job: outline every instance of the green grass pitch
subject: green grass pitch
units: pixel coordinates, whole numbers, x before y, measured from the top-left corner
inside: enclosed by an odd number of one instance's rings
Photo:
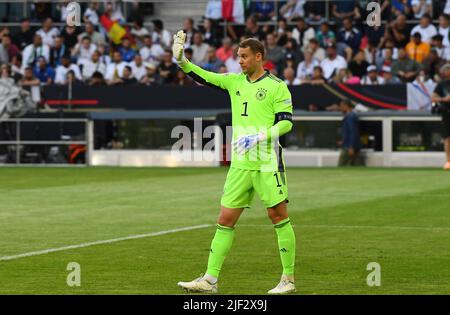
[[[219,203],[227,168],[194,169],[136,168],[1,168],[0,173],[0,257],[10,256],[42,250],[205,224],[213,226],[204,228],[92,246],[9,260],[0,260],[0,294],[185,294],[177,287],[176,282],[191,280],[205,271],[210,242],[215,230],[214,225],[219,209]],[[450,174],[437,169],[315,169],[289,168],[287,172],[290,199],[289,210],[297,237],[296,283],[298,294],[450,294]],[[223,267],[219,287],[220,294],[264,294],[278,282],[281,269],[275,233],[259,199],[255,198],[253,207],[245,211],[237,226],[233,247]],[[78,262],[81,267],[81,287],[69,287],[66,283],[68,262]],[[381,287],[369,287],[366,282],[367,266],[372,261],[381,265]]]

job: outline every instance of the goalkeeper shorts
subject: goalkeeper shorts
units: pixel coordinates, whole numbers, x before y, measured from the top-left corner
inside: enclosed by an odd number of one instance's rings
[[[277,171],[267,172],[256,170],[238,169],[240,168],[230,167],[227,176],[221,200],[221,205],[227,208],[250,208],[255,192],[256,192],[264,204],[266,208],[270,208],[280,203],[285,200],[288,202],[288,191],[285,171]]]

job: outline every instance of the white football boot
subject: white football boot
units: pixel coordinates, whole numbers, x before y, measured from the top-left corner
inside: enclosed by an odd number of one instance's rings
[[[178,282],[178,286],[179,286],[188,292],[209,293],[214,294],[212,293],[217,293],[218,289],[218,287],[217,282],[213,284],[212,284],[207,280],[202,277],[200,277],[190,282]]]
[[[296,288],[294,282],[288,279],[287,277],[283,276],[282,276],[280,281],[278,285],[274,288],[268,291],[269,294],[285,294],[292,293],[296,292]]]

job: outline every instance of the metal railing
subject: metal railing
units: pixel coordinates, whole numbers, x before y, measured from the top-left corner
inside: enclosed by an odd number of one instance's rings
[[[86,145],[86,152],[85,165],[88,165],[91,145],[90,147],[91,140],[90,137],[93,133],[89,129],[89,119],[57,118],[58,119],[49,118],[10,118],[8,119],[0,119],[0,124],[7,123],[15,123],[15,139],[7,141],[0,141],[0,146],[15,146],[15,165],[24,165],[21,162],[21,147],[25,145],[51,145],[55,146],[64,145]],[[85,140],[78,141],[74,140],[21,140],[21,129],[22,123],[85,123]],[[7,163],[3,165],[9,165],[12,163]]]

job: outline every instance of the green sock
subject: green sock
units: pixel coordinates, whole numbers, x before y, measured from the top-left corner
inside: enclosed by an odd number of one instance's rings
[[[223,226],[218,224],[216,232],[214,237],[211,243],[211,247],[208,262],[207,272],[206,273],[214,277],[218,278],[222,265],[232,245],[233,240],[234,236],[234,228]]]
[[[277,234],[278,239],[278,243],[283,270],[283,275],[294,275],[295,255],[295,251],[296,243],[295,234],[291,224],[289,218],[287,218],[274,225],[275,230]]]

